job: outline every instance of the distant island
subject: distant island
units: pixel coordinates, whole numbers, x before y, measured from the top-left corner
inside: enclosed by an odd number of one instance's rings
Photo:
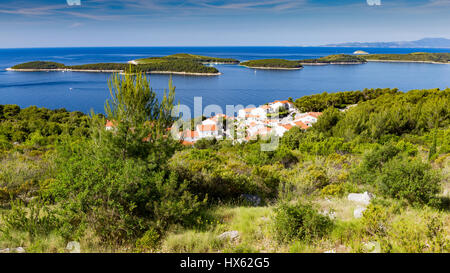
[[[298,61],[294,61],[281,59],[260,59],[258,60],[252,60],[244,62],[241,63],[241,65],[249,68],[260,69],[264,69],[285,70],[295,70],[302,69],[303,67]]]
[[[221,58],[205,56],[198,55],[185,53],[180,53],[176,54],[170,55],[163,57],[152,57],[139,59],[130,61],[137,64],[146,64],[165,61],[171,61],[176,60],[174,61],[186,60],[198,62],[204,64],[208,64],[212,63],[217,64],[238,64],[241,62],[235,59],[229,58]]]
[[[209,63],[238,64],[240,61],[229,58],[218,58],[182,53],[162,57],[157,57],[145,58],[131,61],[128,63],[100,63],[77,65],[70,66],[60,63],[44,61],[36,61],[19,64],[12,67],[6,70],[29,72],[40,71],[63,71],[86,72],[104,72],[102,73],[124,72],[131,69],[135,72],[162,74],[173,74],[196,75],[206,76],[217,75],[221,73],[214,67],[203,65]]]
[[[431,53],[415,52],[417,53],[403,54],[372,54],[366,55],[362,57],[368,61],[389,62],[416,62],[429,63],[446,64],[450,63],[450,53]]]
[[[322,47],[362,47],[385,48],[450,48],[450,39],[442,38],[424,38],[419,40],[413,41],[407,41],[385,42],[358,42],[338,43],[332,44],[322,45]]]
[[[338,54],[334,55],[330,55],[328,56],[315,59],[309,59],[299,60],[298,62],[304,65],[317,65],[338,64],[363,64],[367,62],[363,57],[356,56],[352,55],[341,54]]]

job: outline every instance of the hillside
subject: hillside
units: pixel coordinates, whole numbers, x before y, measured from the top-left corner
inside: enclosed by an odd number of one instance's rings
[[[136,63],[140,64],[144,64],[158,62],[162,62],[168,60],[188,60],[203,63],[213,63],[234,64],[238,64],[239,62],[238,60],[230,58],[220,58],[204,56],[184,53],[179,53],[177,54],[170,55],[163,57],[155,57],[145,58],[134,60]]]
[[[260,59],[258,60],[252,60],[240,63],[243,67],[244,66],[251,68],[268,69],[301,69],[302,65],[295,61],[286,60],[282,59]]]
[[[323,57],[316,59],[309,59],[299,60],[300,63],[305,65],[312,64],[360,64],[368,62],[363,58],[363,57],[351,55],[342,54],[338,54],[336,55],[331,55]]]
[[[199,62],[186,59],[166,59],[156,58],[141,64],[113,63],[101,63],[77,65],[65,65],[61,63],[47,62],[39,61],[20,64],[14,66],[9,70],[24,71],[59,71],[64,70],[78,72],[123,72],[129,70],[134,72],[138,71],[146,73],[181,73],[199,75],[216,75],[220,74],[217,68],[206,66]]]
[[[442,38],[424,38],[419,40],[413,41],[384,42],[355,42],[332,44],[324,45],[324,47],[356,47],[388,48],[450,48],[450,39]]]
[[[67,243],[73,241],[79,242],[82,252],[226,252],[314,252],[391,253],[395,252],[448,253],[450,249],[449,193],[450,187],[450,89],[414,90],[408,92],[386,89],[374,89],[307,96],[296,99],[296,105],[306,111],[324,111],[316,123],[308,131],[295,127],[284,134],[275,151],[262,151],[261,146],[271,140],[258,139],[235,145],[229,140],[205,140],[193,147],[180,145],[178,141],[168,138],[166,128],[174,122],[169,116],[175,88],[169,83],[169,94],[159,103],[153,93],[143,85],[142,79],[130,86],[130,74],[124,79],[112,78],[112,85],[122,91],[113,93],[116,103],[107,103],[107,119],[115,121],[115,129],[107,131],[105,116],[32,107],[22,109],[15,105],[0,105],[0,249],[21,247],[27,252],[65,252]],[[133,111],[114,111],[133,107]],[[152,105],[150,109],[135,105]],[[134,92],[142,88],[148,92]]]
[[[402,62],[415,62],[438,63],[450,63],[450,53],[431,53],[415,52],[417,53],[403,54],[372,54],[361,56],[368,61],[390,61],[397,62],[395,61]]]

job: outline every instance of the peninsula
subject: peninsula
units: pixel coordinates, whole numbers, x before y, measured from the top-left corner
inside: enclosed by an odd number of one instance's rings
[[[404,54],[369,54],[362,57],[368,61],[375,62],[412,62],[425,63],[446,64],[450,64],[450,53],[434,53],[414,52],[416,53]]]
[[[261,59],[257,60],[252,60],[244,62],[241,63],[241,65],[249,68],[260,69],[286,70],[295,70],[302,69],[303,67],[299,62],[295,61],[280,59]]]
[[[186,60],[198,62],[204,64],[238,64],[241,62],[235,59],[229,58],[221,58],[205,56],[198,55],[185,53],[180,53],[176,54],[170,55],[163,57],[152,57],[139,59],[130,61],[137,64],[146,64],[158,62],[175,60],[177,61],[182,60]]]
[[[339,54],[335,55],[331,55],[315,59],[309,59],[299,60],[299,62],[303,65],[319,65],[338,64],[362,64],[367,63],[366,59],[363,58],[363,57],[351,55],[342,54]]]
[[[85,72],[90,72],[111,73],[116,72],[120,73],[129,70],[146,73],[163,74],[175,74],[192,75],[207,76],[220,75],[220,72],[214,67],[203,65],[209,63],[220,64],[238,64],[240,61],[229,58],[218,58],[182,53],[161,57],[154,57],[135,60],[125,63],[100,63],[77,65],[66,65],[61,63],[44,61],[36,61],[19,64],[7,69],[11,71],[33,72],[42,71],[62,71]]]

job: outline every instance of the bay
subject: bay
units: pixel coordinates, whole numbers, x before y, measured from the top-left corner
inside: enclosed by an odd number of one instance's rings
[[[107,81],[111,74],[105,73],[59,72],[12,72],[5,69],[19,63],[38,60],[59,62],[69,65],[105,62],[125,62],[134,59],[152,56],[162,56],[178,53],[189,53],[217,57],[237,58],[241,61],[266,58],[280,58],[294,60],[319,57],[341,53],[350,54],[359,48],[299,47],[112,47],[108,48],[40,48],[18,49],[0,49],[0,104],[16,104],[22,107],[34,105],[51,109],[64,108],[73,111],[81,111],[87,113],[92,109],[96,112],[104,112],[104,102],[109,96]],[[361,65],[306,66],[301,70],[284,71],[250,69],[236,65],[215,65],[223,74],[219,76],[194,76],[174,75],[173,80],[176,90],[176,101],[193,109],[194,97],[202,97],[203,107],[212,104],[218,105],[225,110],[225,105],[258,105],[278,99],[283,100],[290,97],[295,98],[316,93],[361,90],[365,88],[398,88],[404,92],[413,89],[450,88],[450,65],[442,64],[407,63],[368,63]],[[418,49],[362,48],[371,53],[448,52],[448,49]],[[149,75],[151,85],[160,98],[167,87],[169,75]]]

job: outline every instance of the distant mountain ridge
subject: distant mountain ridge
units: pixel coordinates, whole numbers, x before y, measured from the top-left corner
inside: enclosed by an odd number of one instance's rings
[[[442,38],[424,38],[419,40],[413,41],[384,42],[354,42],[331,44],[323,45],[323,47],[362,47],[362,48],[366,47],[387,48],[450,48],[450,39]]]

